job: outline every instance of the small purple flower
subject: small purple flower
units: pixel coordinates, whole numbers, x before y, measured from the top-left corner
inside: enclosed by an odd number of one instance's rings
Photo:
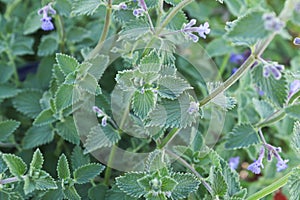
[[[279,172],[287,168],[289,166],[286,164],[288,161],[289,160],[284,160],[280,159],[280,161],[278,158],[278,161],[276,165],[277,169],[277,172]]]
[[[279,154],[282,150],[281,147],[275,147],[269,144],[265,144],[265,146],[268,150],[268,162],[269,160],[269,156],[271,161],[273,154],[277,160],[277,165],[276,163],[277,171],[278,172],[279,172],[287,168],[289,166],[286,163],[289,161],[287,160],[283,160]]]
[[[42,20],[41,18],[42,25],[41,23],[41,28],[45,31],[49,31],[54,29],[54,26],[52,22],[51,21],[52,18],[48,16],[48,13],[53,14],[53,15],[57,13],[56,12],[52,7],[50,2],[49,4],[40,9],[38,12],[39,15],[43,15]]]
[[[280,31],[285,25],[285,23],[278,18],[276,16],[274,13],[268,13],[263,15],[264,25],[265,29],[271,31]]]
[[[261,172],[261,168],[264,168],[262,161],[264,157],[265,151],[264,147],[262,147],[260,151],[258,159],[256,161],[249,165],[247,169],[251,171],[255,174],[260,174]]]
[[[101,123],[102,127],[108,126],[107,125],[107,116],[104,116],[102,119]]]
[[[297,37],[293,40],[293,44],[296,45],[300,45],[300,38],[298,37]]]
[[[290,85],[290,89],[288,97],[290,98],[292,96],[300,90],[300,80],[294,80]]]
[[[126,3],[123,2],[118,5],[118,6],[120,10],[123,9],[121,10],[126,10],[127,8],[127,7]]]
[[[232,69],[231,74],[232,76],[235,72],[236,74],[236,71],[239,69],[237,68],[236,67]]]
[[[188,109],[188,112],[190,115],[199,111],[199,103],[195,102],[191,101],[193,102],[190,102],[190,105]]]
[[[233,53],[230,55],[229,62],[233,63],[238,64],[244,63],[243,62],[245,59],[243,54],[237,54]]]
[[[139,0],[138,6],[141,8],[135,9],[133,11],[133,15],[137,17],[142,16],[148,9],[146,4],[144,0]]]
[[[92,107],[94,108],[92,108],[95,113],[96,113],[98,117],[102,117],[104,114],[104,113],[99,107],[95,106]]]
[[[273,76],[276,80],[279,80],[282,76],[281,72],[284,70],[284,66],[282,65],[277,64],[279,63],[272,63],[265,65],[263,68],[263,76],[267,78],[269,77],[272,72]]]
[[[196,20],[194,19],[192,19],[188,24],[184,24],[183,27],[184,28],[180,31],[182,32],[188,36],[189,38],[193,40],[193,42],[198,42],[199,38],[199,37],[192,33],[197,32],[198,34],[198,35],[204,39],[206,39],[206,35],[210,33],[209,23],[207,22],[205,22],[202,26],[202,24],[198,27],[192,27],[196,24]]]
[[[229,159],[229,163],[228,163],[230,168],[233,169],[237,169],[240,161],[240,157],[238,156],[236,157],[232,157]]]

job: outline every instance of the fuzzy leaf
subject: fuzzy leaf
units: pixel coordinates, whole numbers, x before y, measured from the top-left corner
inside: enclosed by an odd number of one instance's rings
[[[40,19],[42,18],[37,14],[37,10],[32,11],[29,15],[27,15],[24,25],[24,35],[27,35],[33,33],[39,29],[41,24]]]
[[[93,15],[94,13],[101,4],[102,3],[104,3],[100,0],[75,0],[73,3],[72,10],[72,14],[77,15]]]
[[[68,85],[64,84],[60,86],[55,96],[55,103],[57,111],[60,111],[70,106],[78,101],[80,96],[80,93],[77,87],[73,85]]]
[[[207,45],[206,49],[209,55],[210,56],[212,57],[225,55],[229,53],[227,52],[233,52],[234,50],[234,48],[223,38],[217,38],[212,41]],[[223,46],[222,47],[222,48],[219,47]]]
[[[141,91],[136,91],[133,96],[132,103],[133,110],[136,115],[143,119],[147,116],[148,116],[149,112],[154,108],[156,102],[156,98],[154,93],[150,90],[145,90],[144,93],[139,92]]]
[[[40,43],[38,47],[38,56],[46,56],[54,54],[57,49],[58,49],[58,45],[59,45],[57,36],[53,35],[45,35],[47,36],[43,36]]]
[[[83,151],[80,146],[75,146],[72,152],[71,159],[71,165],[73,170],[74,170],[81,166],[88,164],[90,162],[90,158],[88,154],[86,155],[83,154]]]
[[[233,130],[229,135],[226,143],[225,146],[228,149],[236,149],[245,148],[255,144],[258,144],[259,142],[260,141],[256,131],[252,126],[251,124],[243,124],[236,126]]]
[[[65,117],[64,121],[58,122],[56,126],[57,130],[57,134],[61,136],[64,139],[74,144],[77,144],[77,146],[80,142],[80,138],[75,125],[73,117],[70,116],[66,118]]]
[[[39,177],[35,179],[34,180],[35,189],[40,190],[44,190],[57,189],[57,187],[56,183],[52,177],[46,172],[42,170],[37,170],[35,171],[39,173]]]
[[[70,178],[70,171],[68,161],[65,155],[63,153],[59,158],[57,166],[57,170],[58,176],[60,179],[66,179]]]
[[[200,183],[194,175],[186,173],[187,174],[179,173],[173,173],[171,177],[178,183],[174,189],[171,193],[171,197],[174,199],[180,199],[187,198],[189,194],[197,190]]]
[[[65,189],[63,192],[66,199],[71,200],[80,200],[81,198],[76,190],[74,186],[70,186],[66,188]]]
[[[99,125],[92,128],[91,131],[88,136],[85,145],[85,153],[88,153],[103,147],[110,147],[115,144],[121,139],[119,133],[112,128],[109,124],[107,126],[103,127],[99,124]]]
[[[104,55],[97,55],[97,56],[87,61],[91,64],[91,66],[88,71],[89,74],[93,75],[96,79],[97,80],[99,80],[102,76],[108,65],[109,61],[109,57]]]
[[[293,170],[291,176],[289,178],[288,182],[289,192],[291,196],[290,195],[290,200],[299,200],[300,198],[300,192],[299,194],[300,188],[300,168],[296,168],[294,169]]]
[[[265,119],[270,116],[274,113],[274,108],[267,102],[262,100],[260,101],[256,99],[253,99],[253,102],[255,110],[258,112],[262,119]]]
[[[50,142],[52,141],[54,137],[54,133],[52,129],[49,125],[47,125],[38,127],[37,126],[33,126],[29,129],[27,131],[23,140],[23,147],[24,149],[28,149],[36,147]]]
[[[140,172],[129,172],[131,173],[127,173],[123,176],[117,177],[116,179],[116,183],[119,188],[128,195],[132,197],[136,197],[140,198],[142,196],[146,194],[146,193],[142,187],[139,184],[137,180],[142,178],[146,175],[144,173]]]
[[[172,99],[173,100],[181,95],[185,90],[192,89],[192,87],[184,80],[178,77],[168,76],[166,76],[159,79],[158,90],[159,95],[164,98]]]
[[[24,161],[19,157],[12,154],[3,154],[3,156],[2,157],[10,171],[12,175],[19,177],[20,176],[24,175],[27,170],[27,167]]]
[[[89,182],[92,179],[98,175],[103,171],[105,167],[102,165],[93,163],[89,163],[89,164],[82,166],[78,168],[74,171],[74,175],[73,176],[76,182],[76,183],[81,184]]]
[[[123,192],[120,188],[115,185],[111,188],[111,189],[107,191],[105,196],[105,200],[117,200],[115,199],[122,200],[138,200],[138,198],[135,198],[130,196]],[[97,200],[99,199],[94,199]]]
[[[16,96],[13,100],[13,105],[18,111],[31,118],[33,118],[37,117],[42,110],[39,102],[42,97],[42,92],[40,91],[31,90],[27,91],[24,91]]]
[[[292,105],[285,108],[285,111],[289,117],[294,118],[292,119],[300,120],[300,104],[294,104],[296,105]]]
[[[159,57],[155,51],[151,51],[151,53],[143,57],[140,63],[140,67],[139,68],[142,73],[147,72],[156,72],[160,71],[161,66]]]
[[[0,124],[0,131],[1,129],[0,136],[0,141],[4,141],[8,137],[20,126],[20,122],[13,120],[8,120],[4,121],[1,121]]]
[[[282,107],[285,102],[288,95],[286,79],[283,75],[280,80],[276,80],[273,76],[271,76],[267,78],[263,76],[263,67],[260,65],[255,67],[252,71],[252,75],[253,81],[265,94],[270,101],[276,105]]]
[[[61,16],[69,17],[70,14],[72,10],[72,5],[70,1],[68,0],[57,0],[55,6],[55,8]],[[69,39],[68,36],[67,38]]]
[[[103,199],[107,200],[107,198],[105,198],[105,196],[108,190],[108,186],[107,186],[103,184],[100,184],[96,185],[90,188],[88,192],[88,196],[90,200],[105,200]],[[117,198],[118,200],[121,198]]]
[[[300,152],[300,122],[298,121],[294,123],[293,134],[291,144],[294,150],[295,149],[299,154]]]
[[[259,40],[264,38],[268,36],[268,31],[265,30],[264,26],[264,22],[262,18],[263,14],[263,12],[253,11],[243,16],[232,22],[229,26],[227,34],[226,33],[225,38],[234,43],[238,45],[244,45],[251,46],[257,42]]]
[[[63,54],[59,53],[57,54],[56,55],[56,60],[60,68],[65,75],[66,75],[70,73],[74,72],[79,65],[79,64],[76,59],[70,56]]]
[[[10,65],[6,64],[8,63],[2,62],[0,60],[0,66],[1,70],[0,77],[0,83],[4,83],[8,81],[10,79],[14,72],[14,68]],[[3,98],[0,98],[0,102],[1,100]],[[14,90],[18,91],[17,89]],[[12,91],[7,91],[10,92]]]
[[[40,168],[41,170],[44,160],[43,156],[40,150],[38,149],[34,152],[33,157],[30,164],[30,170],[37,169],[39,170]]]
[[[212,167],[210,171],[210,177],[209,175],[211,186],[213,191],[213,195],[216,196],[222,197],[223,196],[227,193],[228,186],[221,172],[217,170],[213,167]]]
[[[247,5],[246,0],[224,0],[225,3],[228,8],[233,15],[237,16],[237,17],[241,15],[246,11]]]
[[[46,109],[48,110],[43,110],[35,119],[33,123],[33,125],[37,126],[41,126],[53,123],[54,122],[57,120],[53,115],[54,115],[53,111],[50,109]]]
[[[101,94],[101,88],[99,87],[97,79],[93,76],[89,74],[88,73],[85,77],[77,82],[78,86],[83,90],[88,92],[89,93],[93,95],[96,95]]]
[[[21,91],[14,86],[8,85],[0,85],[0,102],[3,99],[14,97]]]

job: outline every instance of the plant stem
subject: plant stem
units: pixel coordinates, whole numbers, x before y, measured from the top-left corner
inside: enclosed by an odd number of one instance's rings
[[[100,38],[96,46],[90,53],[88,56],[88,59],[92,58],[98,54],[98,53],[101,49],[106,38],[108,34],[111,19],[112,9],[112,0],[108,0],[107,6],[106,9],[106,14],[104,27]]]
[[[0,181],[0,185],[2,185],[15,182],[19,181],[21,180],[17,177],[12,177],[10,178],[5,179],[1,180]],[[20,177],[24,178],[27,176],[22,176]]]
[[[59,14],[56,19],[58,19],[55,21],[57,21],[56,25],[58,28],[59,36],[59,40],[60,50],[63,54],[65,46],[65,32],[64,25],[62,19],[62,18]]]
[[[18,75],[16,63],[15,64],[14,58],[11,51],[9,49],[7,52],[6,50],[7,57],[8,55],[9,62],[13,68],[14,81],[16,86],[18,87],[20,86],[19,75]],[[8,47],[7,47],[8,49],[10,48]]]
[[[170,151],[171,150],[166,149],[166,152],[171,155],[171,156],[175,158],[191,171],[192,171],[201,182],[211,195],[213,195],[213,191],[209,184],[204,180],[204,179],[192,166],[179,156]]]
[[[113,145],[113,146],[110,153],[107,164],[107,169],[106,167],[104,178],[104,184],[108,186],[109,186],[109,184],[112,168],[109,166],[113,163],[115,154],[116,153],[117,145]]]
[[[265,188],[254,194],[248,197],[246,200],[256,200],[261,199],[266,196],[276,191],[282,187],[287,184],[289,176],[293,173],[291,172],[290,172],[284,176],[276,181],[270,185],[265,187]]]
[[[286,113],[284,112],[284,108],[280,110],[278,110],[275,112],[270,116],[262,122],[259,123],[255,125],[255,127],[260,128],[261,128],[267,125],[278,121],[285,117]]]
[[[158,146],[159,149],[161,149],[166,146],[169,142],[169,141],[173,139],[180,130],[179,128],[173,128],[168,134],[162,141]]]
[[[260,128],[259,131],[258,131],[261,138],[265,146],[267,143],[261,130]]]

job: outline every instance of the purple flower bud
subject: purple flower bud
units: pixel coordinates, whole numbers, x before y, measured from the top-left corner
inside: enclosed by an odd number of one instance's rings
[[[272,66],[270,66],[270,69],[273,75],[276,80],[279,80],[281,77],[282,76],[280,72],[276,67]]]
[[[272,151],[268,150],[267,158],[268,162],[271,162],[272,161],[272,157],[273,155]]]
[[[54,29],[54,26],[52,22],[51,21],[52,18],[50,17],[44,17],[41,19],[42,25],[41,23],[41,28],[45,31],[50,31]]]
[[[104,115],[104,113],[99,107],[95,106],[92,107],[92,108],[95,113],[96,113],[98,117],[100,117]]]
[[[287,168],[288,166],[286,163],[289,161],[287,160],[278,159],[278,161],[276,165],[277,169],[277,172],[279,172]]]
[[[267,78],[270,76],[270,70],[269,66],[264,66],[263,69],[263,76]]]
[[[240,157],[238,156],[236,157],[231,157],[229,160],[229,165],[231,169],[237,169],[240,161]]]
[[[260,174],[261,172],[261,168],[264,168],[262,161],[264,157],[265,150],[263,146],[260,151],[258,160],[257,160],[251,164],[249,165],[247,169],[251,171],[255,174]]]
[[[143,87],[140,92],[142,94],[146,93],[145,92],[145,89]]]
[[[118,5],[119,9],[126,10],[127,9],[127,5],[123,2]]]
[[[289,93],[288,97],[289,95],[289,98],[299,91],[300,89],[300,80],[294,80],[290,85],[290,89]]]
[[[293,40],[293,44],[296,45],[300,45],[300,38],[298,37],[297,37]]]
[[[229,60],[229,62],[236,64],[240,64],[243,63],[243,62],[245,59],[243,54],[239,54],[231,53]]]
[[[181,30],[182,32],[188,36],[188,38],[192,39],[194,43],[195,42],[198,42],[199,38],[194,34],[193,33],[193,32],[197,32],[199,36],[205,39],[206,39],[206,35],[210,33],[209,23],[207,22],[204,23],[204,25],[200,25],[199,27],[191,27],[196,24],[196,20],[194,19],[192,19],[188,24],[184,24],[182,29]]]
[[[102,127],[108,126],[107,125],[107,116],[104,116],[102,119],[101,123]]]
[[[140,9],[134,9],[133,11],[133,15],[137,17],[142,16],[145,11],[143,9],[139,8]]]
[[[199,103],[195,102],[191,101],[193,102],[190,102],[190,105],[188,109],[188,112],[190,115],[194,113],[199,111]]]
[[[279,65],[278,63],[274,62],[273,63],[269,63],[263,67],[263,76],[267,78],[271,75],[269,74],[272,73],[273,77],[277,80],[279,80],[282,76],[281,71],[285,70],[283,65]]]

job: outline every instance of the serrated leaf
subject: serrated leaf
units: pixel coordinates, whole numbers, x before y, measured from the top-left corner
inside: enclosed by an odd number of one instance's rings
[[[170,22],[169,24],[168,22],[167,28],[173,30],[181,30],[184,23],[187,23],[187,18],[184,12],[183,11],[179,11],[172,19]]]
[[[221,172],[217,170],[213,167],[212,167],[210,171],[210,175],[209,177],[213,193],[214,196],[218,196],[220,197],[224,196],[227,192],[228,186],[225,181],[225,180]]]
[[[185,90],[192,89],[192,88],[188,83],[188,82],[178,77],[168,76],[166,76],[159,79],[158,88],[158,93],[161,97],[165,98],[172,99],[172,100],[180,96]]]
[[[80,138],[72,116],[70,116],[66,118],[62,121],[58,122],[56,126],[57,130],[57,134],[61,136],[64,139],[74,144],[77,144],[77,146],[80,142]]]
[[[25,136],[23,139],[23,148],[26,149],[34,148],[35,147],[48,143],[52,141],[54,137],[54,133],[52,129],[49,125],[44,125],[46,126],[39,126],[41,127],[33,126],[29,129],[27,131],[25,134]]]
[[[76,190],[74,186],[70,186],[64,189],[66,190],[63,191],[65,198],[67,198],[69,200],[80,200],[81,198]]]
[[[20,90],[15,87],[11,85],[0,85],[0,100],[13,97],[17,95],[20,91]]]
[[[29,15],[27,15],[24,25],[24,35],[27,35],[33,33],[39,29],[41,24],[40,19],[42,18],[37,14],[37,10],[32,11]]]
[[[291,144],[294,150],[296,150],[299,154],[300,152],[300,122],[298,121],[294,123],[293,134]]]
[[[2,62],[0,60],[0,66],[1,70],[0,77],[0,82],[1,84],[6,82],[10,79],[14,72],[14,68],[10,65],[6,64],[8,63]],[[1,102],[1,97],[0,100]]]
[[[160,60],[156,51],[151,51],[149,55],[144,56],[140,62],[139,70],[143,73],[148,72],[156,72],[160,71],[161,67]]]
[[[59,15],[67,17],[69,17],[70,14],[72,10],[72,5],[70,1],[68,0],[57,0],[55,4],[55,9],[58,11]],[[67,38],[69,39],[68,36]]]
[[[0,136],[0,141],[4,141],[8,137],[20,126],[20,122],[13,120],[8,120],[4,121],[1,121],[0,124],[0,131],[1,129]]]
[[[260,141],[258,135],[256,131],[252,126],[251,124],[240,124],[242,125],[237,125],[229,135],[226,143],[225,146],[228,149],[236,149],[245,148],[255,144],[258,144]]]
[[[76,59],[70,56],[63,54],[59,53],[57,54],[56,55],[56,60],[60,68],[65,75],[66,75],[70,73],[74,72],[79,65],[79,64]]]
[[[12,154],[3,154],[2,157],[6,164],[9,169],[10,172],[15,176],[19,177],[23,175],[24,175],[27,170],[27,167],[24,161],[19,157]]]
[[[136,40],[144,36],[148,33],[150,32],[150,28],[148,22],[145,20],[141,18],[139,18],[127,22],[122,28],[122,30],[120,33],[120,39],[126,39],[126,38],[130,39],[134,39]]]
[[[34,178],[35,189],[40,190],[44,190],[57,189],[57,187],[56,183],[52,177],[46,172],[42,170],[37,170],[35,171],[39,173],[39,177],[35,179]]]
[[[26,37],[22,36],[15,39],[11,40],[11,44],[12,52],[15,56],[18,56],[34,54],[33,48],[32,48],[34,41],[34,39],[30,37]]]
[[[103,147],[110,147],[118,142],[121,138],[118,132],[112,128],[109,124],[103,128],[100,124],[92,128],[88,136],[85,145],[84,143],[85,149],[84,153],[88,153]]]
[[[72,152],[71,159],[71,165],[73,170],[74,170],[81,166],[88,164],[90,162],[90,158],[88,154],[86,155],[83,154],[83,151],[80,146],[75,146]]]
[[[70,178],[70,171],[68,161],[65,155],[63,153],[59,158],[57,166],[57,173],[59,178],[62,179],[66,179]]]
[[[225,55],[229,53],[234,51],[234,48],[223,38],[217,38],[212,41],[207,45],[206,49],[208,53],[208,55],[212,57]],[[223,48],[220,48],[221,47]]]
[[[25,115],[31,118],[33,118],[37,117],[42,110],[39,102],[42,97],[42,93],[41,91],[31,90],[28,91],[26,90],[17,95],[13,100],[13,104],[14,108]]]
[[[115,199],[122,200],[138,200],[138,198],[135,198],[128,195],[121,190],[120,189],[120,188],[115,185],[114,185],[111,189],[107,191],[105,196],[105,200],[117,200]]]
[[[174,6],[180,3],[182,1],[180,0],[165,0],[165,3],[166,1],[169,5],[170,4]]]
[[[299,194],[300,188],[300,168],[297,168],[293,169],[291,176],[290,176],[287,184],[289,188],[289,192],[291,196],[290,195],[290,200],[299,200],[300,198],[300,192]]]
[[[89,62],[92,66],[89,68],[88,73],[92,75],[97,79],[95,80],[99,80],[102,76],[108,65],[109,61],[109,57],[104,55],[97,55],[97,56],[93,58],[88,60],[88,64]]]
[[[54,122],[58,120],[53,116],[54,114],[52,110],[50,109],[46,109],[48,110],[43,110],[35,119],[33,123],[33,125],[37,126],[41,126],[53,123]]]
[[[38,53],[37,51],[38,56],[46,56],[54,54],[55,52],[58,48],[58,39],[56,35],[46,35],[44,36],[43,36],[40,43],[38,47]]]
[[[59,87],[55,96],[55,103],[57,111],[60,111],[70,106],[78,101],[80,97],[80,92],[77,87],[73,85],[68,85],[64,84]]]
[[[296,105],[292,105],[285,108],[285,111],[289,117],[294,118],[292,119],[300,120],[300,104],[294,104]]]
[[[132,103],[132,107],[135,114],[141,118],[144,119],[154,107],[156,103],[156,97],[154,93],[150,90],[145,90],[144,93],[139,92],[141,91],[136,91],[133,96]]]
[[[101,94],[101,89],[96,78],[93,76],[89,74],[87,74],[84,78],[78,81],[77,84],[79,87],[80,88],[85,91],[89,92],[90,94],[95,95]]]
[[[263,12],[255,11],[253,11],[239,18],[235,21],[231,22],[232,23],[228,26],[231,26],[228,30],[227,34],[225,36],[226,39],[238,45],[244,45],[251,46],[257,42],[257,41],[262,39],[268,36],[268,32],[264,27],[264,22],[262,16],[263,16]]]
[[[42,197],[43,200],[54,200],[52,199],[59,200],[63,200],[64,196],[61,186],[62,185],[61,182],[58,181],[57,183],[57,187],[59,188],[56,189],[48,190]]]
[[[101,4],[102,3],[104,3],[100,0],[75,0],[73,3],[72,10],[72,14],[77,15],[93,15],[94,13]]]
[[[146,191],[139,185],[137,180],[142,178],[146,175],[144,173],[140,172],[130,172],[132,173],[127,173],[123,176],[117,177],[116,179],[116,183],[119,188],[128,195],[132,197],[137,197],[139,198],[146,194]]]
[[[38,169],[38,170],[42,168],[42,167],[44,160],[43,156],[40,150],[38,149],[34,152],[30,165],[30,171],[33,171],[33,169]]]
[[[180,199],[187,198],[189,194],[197,190],[200,183],[194,175],[186,173],[185,174],[181,173],[173,173],[171,177],[178,183],[174,189],[171,193],[171,197],[174,199]]]
[[[253,99],[253,102],[255,110],[258,112],[262,119],[265,119],[270,116],[274,113],[274,109],[268,102],[261,100]]]
[[[74,171],[74,175],[73,176],[76,182],[76,183],[81,184],[88,182],[92,179],[98,175],[103,171],[105,167],[103,165],[92,163],[85,165],[78,168]]]
[[[23,179],[24,181],[24,187],[23,187],[25,195],[26,195],[34,191],[35,189],[35,185],[33,181],[32,182],[29,176],[27,176]]]
[[[195,122],[197,117],[199,117],[199,113],[197,112],[191,114],[190,115],[188,111],[190,106],[190,98],[191,98],[188,94],[184,93],[178,97],[178,99],[173,100],[163,99],[149,115],[149,119],[147,119],[147,126],[152,126],[165,127],[165,128],[169,127],[174,128],[172,127],[184,128],[191,125],[194,121]]]
[[[89,199],[94,200],[104,200],[105,198],[106,193],[108,189],[108,186],[101,184],[99,184],[94,186],[89,189],[88,194]]]

